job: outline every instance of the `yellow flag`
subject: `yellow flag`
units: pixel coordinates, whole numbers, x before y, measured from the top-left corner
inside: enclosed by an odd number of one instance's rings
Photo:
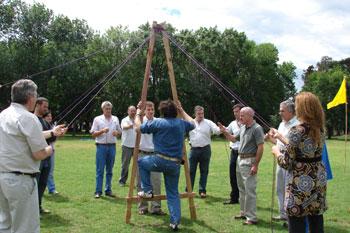
[[[347,102],[346,85],[346,81],[345,76],[340,87],[336,95],[332,101],[327,104],[327,109],[338,106],[340,104],[348,103]]]

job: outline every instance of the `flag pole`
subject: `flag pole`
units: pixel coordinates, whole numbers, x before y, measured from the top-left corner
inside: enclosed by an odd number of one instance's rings
[[[344,157],[345,161],[344,172],[345,174],[346,169],[346,165],[347,163],[346,158],[347,146],[347,142],[348,126],[348,104],[346,100],[345,103],[345,149],[344,147],[345,151],[344,155],[345,159]],[[346,77],[345,79],[345,88],[346,86]]]

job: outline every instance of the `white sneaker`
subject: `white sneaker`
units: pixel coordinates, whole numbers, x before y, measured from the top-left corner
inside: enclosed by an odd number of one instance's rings
[[[172,230],[174,231],[178,231],[179,230],[178,225],[178,224],[169,223],[171,224],[169,225]]]
[[[138,192],[138,196],[142,198],[153,198],[153,192],[151,191],[147,192],[147,193],[143,191],[139,191],[141,192]]]

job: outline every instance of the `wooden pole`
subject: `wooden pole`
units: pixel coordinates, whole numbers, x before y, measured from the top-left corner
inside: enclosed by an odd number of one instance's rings
[[[133,192],[135,184],[135,180],[137,172],[137,165],[139,150],[139,146],[141,137],[141,133],[137,131],[135,145],[133,153],[133,159],[132,170],[131,174],[129,190],[127,198],[127,207],[126,211],[125,220],[126,223],[130,223],[131,214],[132,202],[131,198],[133,197]],[[147,59],[146,64],[144,77],[142,91],[141,95],[141,99],[144,103],[147,99],[147,95],[148,83],[150,75],[150,71],[153,55],[154,46],[155,42],[155,33],[153,28],[152,27],[147,55]],[[153,22],[153,26],[155,26],[156,22]]]
[[[173,98],[174,101],[178,101],[178,97],[176,87],[175,77],[174,72],[171,55],[170,48],[169,40],[166,36],[164,31],[162,31],[163,37],[163,41],[166,57],[166,59],[168,67],[168,73],[171,85],[171,87]],[[184,166],[186,181],[187,193],[192,193],[192,187],[190,177],[188,162],[185,143],[183,145],[183,154]],[[194,204],[193,196],[189,196],[189,204],[191,219],[194,220],[196,219],[196,212]]]

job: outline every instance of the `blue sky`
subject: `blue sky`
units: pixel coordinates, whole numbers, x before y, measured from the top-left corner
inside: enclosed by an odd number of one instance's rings
[[[350,0],[295,0],[291,1],[281,0],[200,0],[155,0],[151,1],[137,0],[120,1],[110,0],[89,1],[77,0],[37,0],[43,3],[57,14],[63,14],[73,18],[85,19],[91,27],[103,33],[108,27],[120,25],[127,26],[131,29],[135,29],[143,23],[156,21],[161,22],[166,21],[178,29],[197,29],[202,26],[207,27],[216,26],[221,30],[232,28],[247,34],[248,38],[258,43],[269,42],[275,44],[279,51],[280,62],[287,61],[293,62],[296,66],[299,74],[310,65],[315,65],[324,56],[330,56],[336,61],[350,56]],[[301,81],[297,80],[296,84],[300,89]],[[24,0],[29,3],[33,3],[33,0]]]

